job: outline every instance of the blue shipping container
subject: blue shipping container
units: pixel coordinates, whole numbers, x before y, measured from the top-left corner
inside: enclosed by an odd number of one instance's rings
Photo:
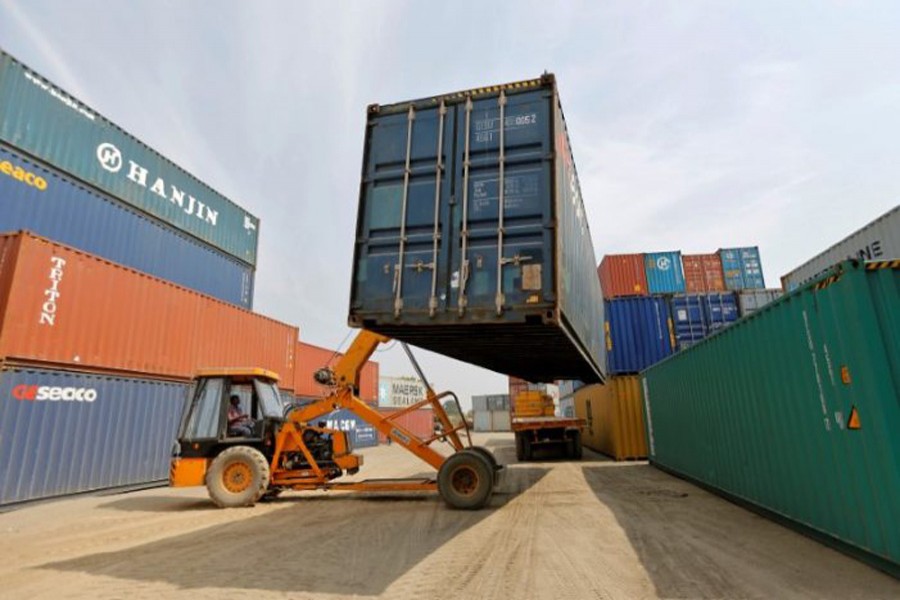
[[[738,291],[746,289],[763,289],[765,286],[758,247],[744,247],[740,248],[720,249],[718,252],[721,258],[726,288],[733,291]]]
[[[702,296],[704,306],[704,310],[708,331],[712,333],[736,321],[739,317],[739,311],[737,295],[734,293],[713,293]]]
[[[680,250],[671,252],[664,252],[648,253],[644,255],[644,266],[650,294],[669,294],[682,293],[686,290]]]
[[[636,297],[609,300],[606,304],[606,336],[609,374],[620,374],[637,373],[667,357],[674,351],[673,325],[668,304],[665,298],[657,297]]]
[[[532,381],[576,378],[590,383],[604,379],[605,349],[602,338],[603,308],[593,246],[555,82],[551,74],[539,79],[386,106],[371,105],[366,131],[349,320],[352,326],[365,328],[473,364]]]
[[[671,303],[674,332],[678,350],[684,349],[705,338],[708,332],[707,321],[705,316],[704,303],[700,295],[681,295],[673,297]]]
[[[378,432],[371,424],[363,420],[354,413],[346,409],[342,409],[331,413],[323,417],[321,420],[325,421],[327,428],[340,430],[349,433],[349,437],[354,448],[370,447],[378,445]]]
[[[0,372],[0,505],[102,489],[164,481],[168,476],[170,456],[189,386],[178,383],[104,375],[35,369],[6,368]]]
[[[107,195],[88,188],[60,172],[0,145],[0,232],[28,230],[37,234],[184,286],[244,308],[251,308],[254,276],[253,268]]]

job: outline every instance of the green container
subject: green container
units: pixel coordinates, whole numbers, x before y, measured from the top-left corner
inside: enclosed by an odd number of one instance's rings
[[[821,279],[776,301],[703,342],[646,370],[642,380],[651,463],[797,526],[801,530],[900,577],[900,260],[874,263],[843,262]]]
[[[4,52],[0,51],[0,141],[22,150],[212,245],[252,266],[256,264],[259,220],[235,204],[38,74],[26,67]]]

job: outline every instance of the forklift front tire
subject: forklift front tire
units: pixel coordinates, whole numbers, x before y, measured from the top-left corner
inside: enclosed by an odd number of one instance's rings
[[[233,507],[253,506],[267,490],[270,476],[268,463],[262,453],[250,446],[234,446],[221,452],[212,462],[206,476],[206,485],[210,497],[217,506],[226,508]]]

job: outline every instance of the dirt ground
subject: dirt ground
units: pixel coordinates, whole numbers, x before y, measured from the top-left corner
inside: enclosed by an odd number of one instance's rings
[[[275,502],[244,509],[215,509],[201,489],[173,490],[162,488],[115,495],[82,497],[40,504],[0,514],[0,598],[376,598],[405,599],[558,598],[900,598],[900,581],[642,463],[615,463],[587,451],[581,462],[516,463],[510,434],[480,434],[477,439],[509,467],[504,485],[487,510],[466,512],[448,510],[434,494],[365,497],[334,493],[286,494]],[[396,446],[364,449],[366,477],[410,476],[429,472],[413,457]]]

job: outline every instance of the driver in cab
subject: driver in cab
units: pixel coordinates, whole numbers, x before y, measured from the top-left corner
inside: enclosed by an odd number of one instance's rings
[[[228,436],[238,436],[251,437],[253,434],[252,420],[249,415],[243,412],[240,405],[240,397],[236,394],[230,396],[230,402],[228,410]]]

